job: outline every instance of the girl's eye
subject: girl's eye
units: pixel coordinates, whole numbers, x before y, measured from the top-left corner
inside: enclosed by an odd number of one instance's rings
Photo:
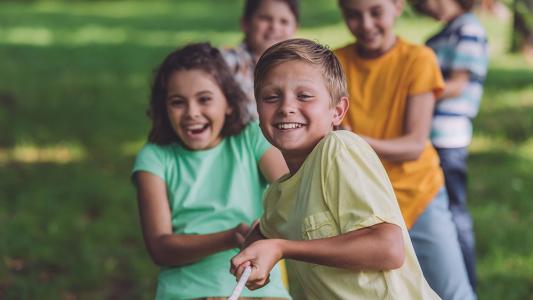
[[[345,15],[346,18],[349,19],[360,19],[360,14],[355,12],[346,12]]]
[[[175,107],[181,107],[185,106],[185,101],[183,100],[177,99],[173,99],[169,101],[170,106]]]
[[[372,10],[371,15],[376,18],[381,16],[383,13],[381,9],[373,11]]]

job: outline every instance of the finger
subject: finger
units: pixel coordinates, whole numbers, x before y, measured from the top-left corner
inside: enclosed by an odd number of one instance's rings
[[[240,233],[236,233],[235,236],[237,243],[240,249],[242,249],[244,245],[245,241],[245,237]]]
[[[245,237],[246,240],[252,233],[259,224],[259,219],[256,219],[250,226],[248,231]]]
[[[246,261],[237,268],[235,275],[238,281],[244,272],[247,266],[249,266],[252,264],[248,261]]]

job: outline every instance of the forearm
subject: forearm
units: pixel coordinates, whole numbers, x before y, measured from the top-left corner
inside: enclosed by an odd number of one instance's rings
[[[153,260],[157,265],[164,266],[180,266],[196,262],[210,255],[226,250],[239,247],[234,237],[234,233],[232,229],[221,232],[202,235],[186,235],[168,234],[157,237],[147,245],[150,254]]]
[[[381,158],[393,162],[401,162],[417,160],[420,156],[424,149],[425,141],[412,136],[407,135],[396,138],[383,140],[362,136],[365,140]]]
[[[446,85],[441,95],[440,96],[437,100],[437,101],[441,101],[460,96],[464,90],[466,86],[466,82],[462,81],[458,81],[457,80],[453,81],[446,81]]]
[[[362,229],[338,236],[329,238],[305,241],[277,240],[282,253],[282,257],[285,258],[303,261],[310,263],[348,269],[357,271],[364,270],[387,270],[399,268],[403,264],[404,256],[404,251],[403,240],[401,230],[397,225],[383,223],[378,225]]]
[[[470,73],[466,70],[456,70],[451,73],[449,78],[445,81],[445,87],[442,93],[437,100],[438,101],[446,100],[448,99],[457,97],[461,95],[468,84],[470,76]]]

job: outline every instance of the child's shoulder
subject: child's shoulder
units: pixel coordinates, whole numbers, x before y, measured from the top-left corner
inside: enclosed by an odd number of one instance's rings
[[[147,157],[145,156],[158,157],[159,159],[163,159],[169,155],[178,145],[177,143],[173,143],[164,145],[161,145],[153,143],[147,142],[141,149],[138,154],[138,157]]]
[[[425,45],[418,44],[405,40],[402,38],[398,38],[398,51],[402,53],[404,55],[408,55],[413,57],[430,55],[433,56],[433,50],[427,46]]]
[[[360,155],[370,155],[374,156],[375,153],[365,140],[356,134],[350,131],[346,130],[336,130],[338,131],[333,131],[326,135],[322,141],[324,149],[326,153],[340,153],[340,151],[347,151],[351,153],[356,153]]]
[[[462,15],[457,22],[459,27],[458,29],[462,35],[471,36],[485,36],[486,32],[483,26],[477,17],[477,16],[472,13],[467,13],[463,15]]]

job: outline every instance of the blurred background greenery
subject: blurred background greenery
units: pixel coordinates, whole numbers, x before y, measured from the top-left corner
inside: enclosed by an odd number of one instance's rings
[[[152,71],[169,51],[187,42],[208,40],[217,45],[237,45],[242,37],[238,27],[243,0],[182,0],[162,2],[104,1],[92,2],[42,1],[0,2],[0,299],[153,299],[157,270],[146,253],[141,236],[134,189],[128,179],[133,157],[145,141],[149,123],[145,114]],[[480,114],[475,123],[475,137],[471,147],[469,195],[478,242],[479,299],[533,299],[533,164],[533,65],[521,56],[508,54],[512,21],[510,17],[482,14],[482,20],[489,32],[491,48],[491,63]],[[352,41],[342,22],[334,0],[301,0],[302,22],[298,36],[315,39],[334,48]],[[397,32],[409,40],[421,43],[440,26],[434,22],[414,15],[408,9],[398,23]]]

